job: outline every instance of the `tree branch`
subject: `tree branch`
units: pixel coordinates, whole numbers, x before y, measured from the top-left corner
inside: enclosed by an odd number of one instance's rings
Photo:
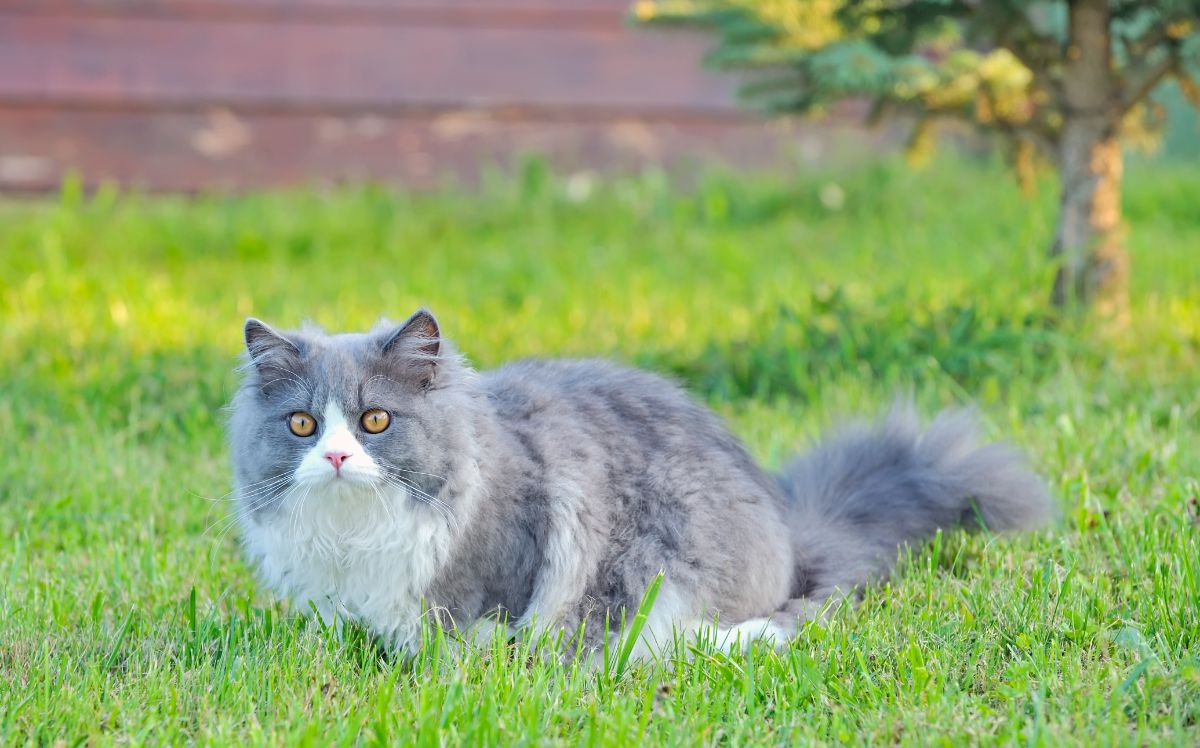
[[[984,124],[973,117],[962,107],[937,107],[922,103],[918,104],[910,101],[891,101],[898,111],[906,112],[917,118],[924,117],[931,121],[956,121],[984,131],[990,130],[1014,141],[1023,139],[1031,143],[1048,157],[1055,158],[1058,152],[1057,133],[1054,132],[1039,119],[1031,119],[1028,123],[1018,124],[994,118]]]
[[[1176,47],[1172,44],[1164,58],[1154,65],[1145,70],[1136,82],[1126,81],[1122,88],[1122,94],[1118,102],[1118,115],[1123,115],[1147,97],[1152,90],[1170,74],[1178,70],[1180,62]]]
[[[1122,45],[1129,56],[1130,63],[1138,63],[1143,62],[1148,54],[1160,44],[1169,39],[1166,22],[1154,25],[1135,38],[1121,37]]]

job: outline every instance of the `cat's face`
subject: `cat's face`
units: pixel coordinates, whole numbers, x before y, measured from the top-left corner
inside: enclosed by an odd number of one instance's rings
[[[328,504],[340,502],[413,500],[433,506],[449,471],[452,445],[446,443],[449,427],[443,393],[454,359],[445,355],[437,323],[424,309],[399,326],[382,326],[369,333],[331,336],[313,332],[283,334],[252,318],[246,322],[245,335],[250,362],[247,377],[234,403],[230,427],[235,475],[243,516],[262,521],[291,509],[294,502]]]

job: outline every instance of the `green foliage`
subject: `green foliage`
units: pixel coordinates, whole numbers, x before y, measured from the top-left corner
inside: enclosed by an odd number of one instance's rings
[[[60,201],[0,201],[0,538],[0,744],[457,745],[1101,744],[1194,745],[1200,710],[1200,547],[1196,530],[1200,469],[1195,371],[1200,367],[1200,217],[1193,207],[1200,176],[1188,168],[1131,169],[1125,211],[1137,224],[1132,328],[1116,337],[1052,317],[1039,300],[1049,271],[1040,256],[1056,201],[1047,187],[1025,201],[998,169],[942,162],[919,175],[889,162],[852,174],[808,173],[783,179],[710,176],[681,193],[659,174],[599,183],[584,199],[533,162],[514,185],[491,179],[480,194],[409,195],[372,188],[191,200],[65,189]],[[926,412],[950,403],[979,402],[991,430],[1026,446],[1058,496],[1063,524],[1044,534],[1007,538],[948,534],[912,552],[894,581],[778,653],[726,657],[705,648],[672,667],[611,659],[611,670],[571,668],[527,641],[458,651],[435,631],[414,663],[389,662],[355,628],[340,642],[259,590],[231,537],[222,407],[233,392],[242,318],[250,313],[287,326],[307,318],[336,329],[362,328],[384,313],[397,318],[423,302],[434,306],[448,334],[482,367],[525,355],[605,355],[675,373],[727,418],[757,456],[775,466],[837,414],[873,412],[906,389]]]
[[[696,25],[713,30],[718,42],[706,61],[717,68],[756,72],[741,91],[748,103],[775,114],[820,112],[843,99],[871,100],[876,115],[899,112],[924,120],[948,118],[966,121],[1009,141],[1011,154],[1017,143],[1029,143],[1051,157],[1066,113],[1062,76],[1067,44],[1066,2],[1042,0],[1002,0],[997,2],[840,0],[649,0],[635,4],[634,17],[645,23]],[[1189,1],[1148,2],[1110,2],[1115,89],[1130,99],[1115,101],[1115,114],[1131,143],[1153,147],[1162,124],[1163,110],[1146,97],[1167,75],[1189,83],[1200,70],[1200,3]]]
[[[1046,361],[1096,357],[1096,353],[1072,344],[1044,313],[990,314],[976,301],[943,304],[906,293],[882,293],[868,303],[851,302],[844,287],[815,289],[808,298],[781,304],[775,316],[765,314],[753,338],[728,344],[712,343],[695,359],[681,363],[644,357],[645,364],[658,364],[722,399],[747,395],[768,400],[783,397],[811,403],[820,400],[824,383],[850,370],[865,378],[905,386],[912,383],[951,382],[966,391],[992,390],[1003,393],[1017,377],[1047,375]],[[901,327],[907,331],[904,336],[893,335]]]

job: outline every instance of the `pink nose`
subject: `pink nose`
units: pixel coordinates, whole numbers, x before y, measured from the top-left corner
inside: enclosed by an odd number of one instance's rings
[[[343,462],[351,456],[349,453],[339,451],[337,452],[331,451],[324,454],[325,459],[329,460],[337,472],[340,472],[340,468]]]

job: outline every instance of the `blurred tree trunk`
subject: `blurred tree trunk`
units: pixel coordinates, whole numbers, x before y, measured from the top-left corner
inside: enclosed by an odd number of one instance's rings
[[[1066,103],[1058,154],[1061,185],[1060,215],[1051,255],[1059,262],[1052,298],[1057,306],[1091,306],[1102,315],[1120,319],[1127,314],[1129,260],[1122,231],[1120,199],[1123,158],[1117,135],[1120,119],[1115,81],[1111,68],[1108,0],[1070,0],[1067,59],[1063,74],[1063,93]]]

